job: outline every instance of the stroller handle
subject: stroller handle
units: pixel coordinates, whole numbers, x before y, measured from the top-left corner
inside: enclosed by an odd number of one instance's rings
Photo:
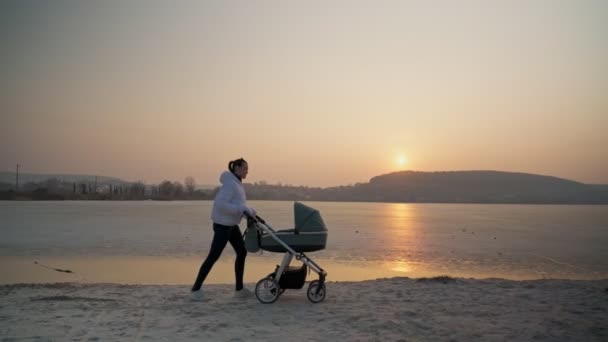
[[[248,224],[250,224],[253,222],[258,222],[262,224],[267,229],[272,232],[277,232],[267,223],[266,223],[264,219],[257,215],[254,217],[245,212],[244,214],[247,218]]]
[[[249,219],[256,220],[262,223],[262,224],[266,224],[265,220],[263,220],[260,216],[256,215],[257,216],[253,217],[247,212],[244,212],[244,215]]]

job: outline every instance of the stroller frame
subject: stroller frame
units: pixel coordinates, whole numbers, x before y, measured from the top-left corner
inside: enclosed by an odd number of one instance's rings
[[[310,301],[314,303],[322,302],[325,298],[326,293],[325,288],[325,280],[327,276],[327,272],[311,259],[302,252],[297,252],[290,246],[283,241],[276,235],[277,231],[274,229],[259,216],[252,217],[247,214],[248,225],[247,229],[254,227],[263,233],[267,234],[283,247],[286,251],[282,259],[281,263],[275,271],[259,281],[256,285],[256,289],[255,294],[259,301],[265,304],[270,304],[277,300],[279,297],[287,288],[281,288],[279,284],[282,277],[289,276],[288,271],[290,263],[294,257],[305,265],[309,270],[311,269],[318,274],[320,279],[310,282],[307,292],[307,296]],[[300,288],[304,285],[302,281],[299,287],[292,288]],[[261,294],[265,291],[265,295]]]

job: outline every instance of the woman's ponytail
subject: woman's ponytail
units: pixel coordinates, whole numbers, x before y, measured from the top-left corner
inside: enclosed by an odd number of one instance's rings
[[[229,162],[228,167],[229,171],[234,173],[237,166],[240,166],[247,162],[242,158],[240,158]]]

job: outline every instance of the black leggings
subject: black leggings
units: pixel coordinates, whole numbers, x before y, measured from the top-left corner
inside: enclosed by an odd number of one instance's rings
[[[201,266],[197,277],[192,289],[192,291],[200,290],[204,281],[214,264],[219,258],[229,240],[236,253],[235,269],[236,283],[236,291],[243,289],[243,280],[245,260],[247,253],[244,243],[243,238],[238,225],[232,226],[226,226],[215,223],[213,225],[214,234],[210,250],[208,256]]]

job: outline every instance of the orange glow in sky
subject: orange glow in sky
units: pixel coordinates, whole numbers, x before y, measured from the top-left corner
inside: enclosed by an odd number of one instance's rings
[[[215,184],[230,160],[243,157],[251,163],[247,181],[316,186],[332,186],[366,182],[376,175],[407,169],[424,171],[493,170],[539,173],[590,183],[608,183],[608,160],[606,156],[608,117],[608,1],[438,1],[405,1],[259,2],[253,1],[181,2],[168,7],[165,1],[87,2],[25,0],[0,3],[0,30],[3,44],[0,85],[0,171],[12,171],[18,163],[23,173],[70,173],[101,175],[153,182],[194,177],[199,184]],[[407,151],[396,151],[394,146],[405,146]]]

